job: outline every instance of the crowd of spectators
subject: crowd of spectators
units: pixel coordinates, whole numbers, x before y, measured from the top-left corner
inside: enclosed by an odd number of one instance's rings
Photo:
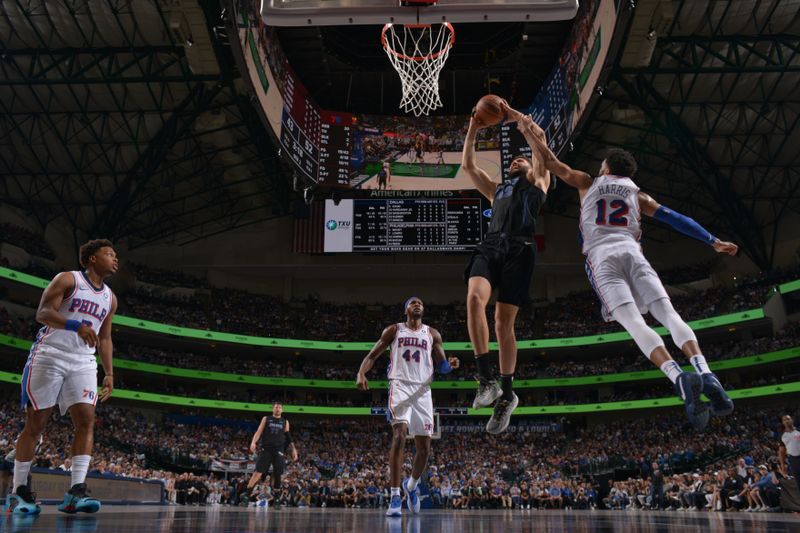
[[[663,283],[667,285],[677,285],[708,279],[717,260],[713,260],[689,265],[683,265],[659,269],[658,274]]]
[[[763,509],[776,507],[774,486],[759,480],[786,477],[789,473],[777,457],[779,417],[791,405],[766,409],[740,407],[728,418],[714,419],[704,434],[688,430],[680,410],[635,420],[608,422],[589,427],[539,432],[525,426],[488,440],[478,423],[464,419],[434,444],[426,482],[435,506],[458,509],[465,508],[657,508],[727,510]],[[169,501],[181,504],[239,504],[247,475],[222,476],[209,470],[213,459],[249,460],[248,446],[256,423],[217,419],[213,425],[177,423],[168,415],[146,417],[126,407],[99,406],[91,472],[164,481]],[[301,457],[287,467],[281,491],[253,492],[252,502],[265,497],[275,506],[380,507],[386,504],[389,486],[386,456],[391,434],[386,423],[375,418],[367,420],[292,420],[294,440]],[[34,466],[69,469],[66,455],[71,432],[67,417],[52,419]],[[0,411],[0,450],[9,451],[20,429],[21,413],[12,400],[5,400]],[[180,469],[191,468],[193,473],[176,473]]]
[[[271,403],[275,401],[292,405],[322,405],[332,407],[368,407],[385,406],[388,402],[388,390],[384,388],[374,388],[367,394],[357,392],[354,386],[350,389],[308,391],[302,389],[286,388],[280,389],[227,384],[219,382],[204,381],[180,382],[164,378],[155,380],[151,374],[132,375],[120,370],[114,384],[120,389],[133,390],[199,398],[250,403]],[[601,395],[596,388],[567,387],[542,390],[519,387],[516,392],[520,399],[520,406],[543,406],[654,399],[676,396],[674,385],[665,378],[656,381],[615,383],[608,386]],[[727,390],[743,389],[796,381],[800,368],[800,364],[792,363],[785,370],[753,371],[736,377],[733,383],[725,376],[720,377]],[[434,390],[434,404],[444,407],[460,406],[460,402],[450,396],[451,391]]]
[[[6,308],[0,306],[0,333],[19,338],[30,339],[35,333],[35,326],[31,320],[27,320],[14,314],[9,313]]]
[[[181,368],[198,369],[244,375],[352,381],[359,362],[309,360],[305,358],[279,359],[252,358],[236,352],[235,348],[221,349],[219,354],[207,354],[117,342],[115,346],[115,358],[130,360]],[[650,370],[655,368],[649,360],[632,350],[622,350],[609,346],[609,355],[597,359],[571,360],[536,359],[531,361],[523,354],[517,362],[516,379],[564,378]],[[800,342],[800,324],[791,322],[774,336],[714,343],[703,343],[702,347],[707,358],[711,362],[760,354],[798,346]],[[32,334],[30,320],[21,320],[0,307],[0,333],[20,338],[29,338]],[[447,375],[437,375],[436,380],[473,380],[474,366],[471,356],[462,356],[462,368]],[[377,363],[370,377],[374,379],[381,379],[389,358],[385,357]],[[681,364],[686,364],[686,358],[666,339],[674,358]],[[10,370],[20,370],[25,358],[20,358],[16,367],[3,365]],[[256,401],[244,397],[243,401]]]
[[[138,282],[141,282],[164,286],[194,288],[198,287],[210,289],[211,285],[207,278],[199,276],[195,276],[179,270],[160,268],[149,265],[140,264],[132,261],[126,261],[125,268],[133,274]]]
[[[213,289],[208,281],[179,271],[126,262],[123,267],[132,272],[140,283],[120,296],[120,314],[189,327],[267,337],[288,338],[302,338],[338,342],[375,340],[387,324],[404,319],[395,303],[335,304],[310,295],[304,299],[285,302],[279,297],[229,289]],[[522,309],[516,321],[517,339],[553,338],[600,334],[622,330],[617,323],[603,321],[600,312],[600,306],[593,292],[587,289],[539,306]],[[760,307],[764,304],[771,288],[779,282],[800,277],[800,269],[793,268],[739,278],[731,286],[720,286],[673,296],[673,304],[684,319],[691,320]],[[466,308],[463,302],[441,304],[427,303],[425,320],[441,331],[445,341],[467,340]],[[682,281],[707,272],[707,264],[695,267],[687,266],[667,270],[667,277]],[[7,224],[0,224],[0,229],[8,234],[24,235]],[[42,237],[28,236],[21,240],[46,246]],[[487,309],[491,327],[494,312],[491,304]],[[169,291],[176,286],[200,291]],[[49,279],[54,273],[35,272]],[[657,325],[648,315],[647,319],[652,325]]]
[[[615,322],[604,322],[597,297],[590,291],[580,291],[559,299],[542,309],[540,318],[543,325],[541,338],[550,338],[591,335],[622,331],[621,327]],[[761,307],[765,302],[772,283],[766,280],[751,280],[747,279],[731,287],[717,287],[677,296],[671,298],[674,307],[684,320],[688,321]],[[648,314],[644,318],[652,327],[661,325]]]
[[[5,242],[23,249],[29,253],[50,260],[54,259],[55,255],[52,249],[47,243],[42,235],[37,234],[25,228],[3,221],[0,225],[0,243]]]
[[[121,299],[120,313],[183,326],[267,337],[296,338],[302,332],[302,338],[340,342],[376,340],[386,325],[403,319],[396,304],[335,304],[310,297],[304,300],[286,303],[274,296],[253,294],[235,290],[213,290],[208,300],[166,293],[130,293]],[[593,335],[622,330],[618,323],[602,321],[598,304],[592,292],[581,292],[559,299],[543,308],[523,310],[517,320],[517,338],[524,339]],[[709,289],[690,296],[672,298],[676,309],[687,321],[759,307],[765,303],[768,285],[754,283],[728,288]],[[466,313],[464,305],[460,303],[441,305],[429,303],[426,307],[425,320],[441,332],[445,341],[467,340]],[[493,308],[490,304],[487,312],[492,322]]]
[[[247,375],[335,380],[353,380],[359,362],[330,362],[297,358],[290,360],[262,359],[249,359],[240,355],[206,355],[188,352],[171,351],[153,347],[121,344],[116,349],[117,357],[170,366],[199,369]],[[530,379],[576,377],[656,369],[646,357],[629,350],[616,355],[614,347],[608,347],[610,355],[597,359],[579,361],[573,360],[541,360],[527,361],[521,355],[515,375],[516,379]],[[705,343],[702,347],[709,362],[745,357],[795,347],[800,343],[800,323],[792,322],[774,336],[715,343]],[[447,375],[437,375],[436,380],[473,380],[474,366],[471,356],[462,356],[462,368]],[[371,377],[378,380],[388,362],[388,357],[378,361]],[[685,364],[687,359],[672,346],[673,357],[680,363]],[[0,307],[0,323],[4,319]]]

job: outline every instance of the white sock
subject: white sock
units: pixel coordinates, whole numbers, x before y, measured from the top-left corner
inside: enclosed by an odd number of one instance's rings
[[[419,478],[415,478],[412,476],[409,481],[408,485],[408,489],[412,491],[416,489],[419,482]]]
[[[660,369],[670,380],[673,384],[676,383],[678,377],[683,371],[679,365],[673,360],[669,360],[661,365]]]
[[[16,494],[16,489],[21,486],[27,486],[29,474],[31,469],[32,461],[21,462],[16,460],[14,462],[13,485],[12,491]]]
[[[400,496],[400,487],[391,487],[391,496]]]
[[[690,357],[690,363],[694,368],[696,372],[700,374],[712,373],[705,358],[701,353],[700,355],[694,355]]]
[[[91,455],[76,455],[72,457],[71,478],[71,486],[78,484],[84,483],[88,470],[91,458]]]

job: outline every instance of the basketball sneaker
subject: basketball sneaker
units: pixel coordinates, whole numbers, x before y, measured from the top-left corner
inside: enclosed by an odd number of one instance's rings
[[[18,515],[35,515],[40,513],[41,509],[35,499],[36,495],[29,490],[28,486],[22,485],[16,488],[16,493],[8,494],[6,504],[6,512]]]
[[[401,516],[402,512],[402,500],[400,495],[392,495],[390,500],[389,507],[386,513],[386,516],[393,517],[397,517]]]
[[[418,487],[413,490],[408,488],[408,483],[410,482],[410,478],[408,478],[402,482],[402,489],[406,492],[407,498],[407,506],[410,511],[415,514],[418,514],[420,510],[420,501],[418,491]]]
[[[499,434],[506,430],[510,422],[510,418],[513,411],[515,410],[519,403],[519,399],[517,395],[513,393],[513,399],[510,401],[499,398],[495,403],[493,413],[487,424],[486,429],[487,432],[493,434]]]
[[[683,372],[678,376],[675,386],[676,391],[678,395],[684,402],[687,415],[690,423],[696,430],[701,431],[707,426],[710,414],[707,405],[700,401],[700,396],[703,386],[703,382],[700,376],[694,372]]]
[[[495,379],[490,379],[478,378],[479,384],[475,398],[473,402],[473,409],[477,409],[487,407],[493,405],[498,398],[502,395],[502,389]]]
[[[702,384],[702,392],[709,398],[711,413],[716,416],[724,416],[733,412],[734,408],[733,402],[726,393],[724,389],[716,375],[712,373],[701,374]]]
[[[95,513],[101,508],[101,503],[97,500],[88,496],[89,492],[84,482],[73,486],[65,495],[62,503],[58,505],[57,509],[62,512],[74,514],[78,512]]]

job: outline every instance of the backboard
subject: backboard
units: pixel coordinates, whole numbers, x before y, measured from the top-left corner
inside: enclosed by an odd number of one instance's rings
[[[421,7],[402,6],[400,0],[262,0],[261,15],[266,24],[273,26],[325,26],[407,24],[432,24],[445,22],[525,22],[570,20],[576,15],[579,0],[437,0],[436,5]]]

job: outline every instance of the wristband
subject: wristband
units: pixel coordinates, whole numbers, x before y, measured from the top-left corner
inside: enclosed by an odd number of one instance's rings
[[[77,332],[79,328],[82,324],[82,322],[77,320],[67,320],[65,324],[65,330],[74,331],[72,332]]]
[[[445,359],[438,364],[437,371],[441,374],[448,374],[453,370],[447,359]]]

